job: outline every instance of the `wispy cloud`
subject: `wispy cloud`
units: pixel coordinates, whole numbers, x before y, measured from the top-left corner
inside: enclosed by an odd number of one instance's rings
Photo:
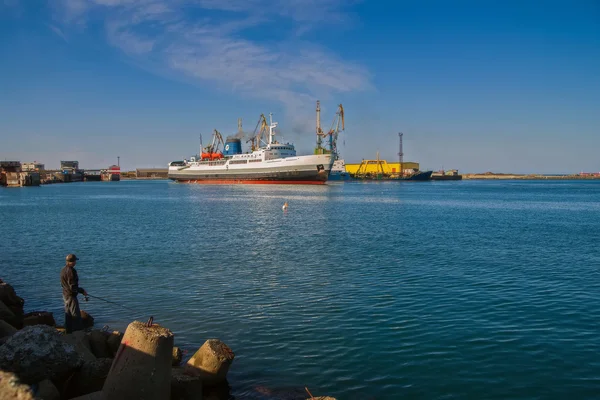
[[[291,110],[313,102],[316,98],[344,92],[364,90],[371,86],[368,70],[336,56],[329,50],[298,39],[297,33],[311,30],[317,26],[330,28],[334,23],[349,23],[353,19],[346,6],[353,1],[333,0],[60,0],[62,20],[68,25],[103,18],[108,41],[138,62],[149,60],[160,65],[168,71],[201,82],[209,82],[243,95],[280,101]],[[259,31],[261,40],[252,39]],[[244,35],[250,28],[255,35]]]
[[[66,42],[68,42],[68,40],[66,36],[60,28],[55,25],[51,24],[47,24],[48,28],[54,32],[54,33],[60,37]]]

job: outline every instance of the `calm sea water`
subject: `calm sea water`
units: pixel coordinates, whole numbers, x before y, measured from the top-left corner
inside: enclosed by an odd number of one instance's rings
[[[188,358],[208,338],[220,338],[237,354],[229,373],[230,393],[237,399],[304,398],[305,385],[313,395],[328,395],[343,399],[587,399],[600,398],[600,182],[383,182],[334,184],[318,187],[264,185],[234,186],[181,185],[165,181],[137,182],[55,184],[36,188],[0,189],[0,277],[11,283],[26,301],[26,311],[49,310],[61,324],[63,320],[59,272],[67,252],[79,255],[80,284],[90,293],[138,310],[133,312],[93,299],[82,306],[96,318],[97,325],[123,330],[132,319],[153,319],[174,331],[176,344],[188,351]],[[290,209],[281,211],[286,200]]]

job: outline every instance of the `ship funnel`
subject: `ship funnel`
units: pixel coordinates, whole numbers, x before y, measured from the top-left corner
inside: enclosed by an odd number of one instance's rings
[[[224,149],[223,154],[225,156],[232,156],[236,154],[242,154],[241,140],[236,138],[231,138],[226,140]]]

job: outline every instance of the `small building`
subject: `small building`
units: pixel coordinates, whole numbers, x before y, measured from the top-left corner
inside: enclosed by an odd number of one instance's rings
[[[12,187],[33,186],[40,186],[40,174],[36,171],[23,171],[21,163],[18,161],[0,161],[0,186]]]
[[[60,161],[60,169],[63,171],[67,171],[74,172],[79,170],[79,162],[77,161]]]
[[[0,186],[14,187],[18,187],[22,186],[20,176],[22,169],[21,162],[17,161],[0,161]]]
[[[136,178],[159,179],[168,179],[168,168],[137,168],[136,171]]]
[[[37,171],[37,172],[45,170],[45,165],[36,161],[32,162],[26,162],[22,164],[22,171]]]

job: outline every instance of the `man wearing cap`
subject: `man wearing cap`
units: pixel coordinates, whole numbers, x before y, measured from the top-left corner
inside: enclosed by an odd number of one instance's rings
[[[73,253],[66,256],[66,264],[61,271],[61,283],[65,308],[65,329],[67,334],[77,330],[83,330],[83,325],[77,295],[80,293],[87,297],[87,293],[83,288],[79,287],[79,283],[77,271],[75,270],[75,266],[78,259]]]

